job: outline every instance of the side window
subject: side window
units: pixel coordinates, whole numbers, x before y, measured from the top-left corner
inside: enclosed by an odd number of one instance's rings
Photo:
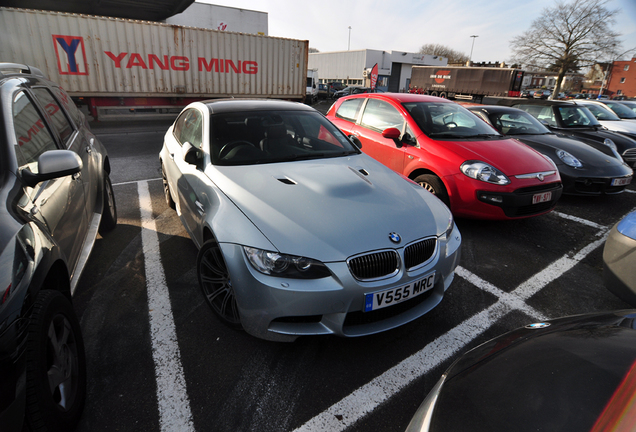
[[[395,107],[386,102],[374,99],[369,99],[362,116],[361,123],[362,125],[376,130],[381,132],[388,128],[395,128],[402,130],[404,120],[402,116]]]
[[[62,141],[66,145],[73,132],[73,127],[60,106],[51,93],[45,88],[33,88],[32,90],[41,104],[49,115],[51,119],[53,128],[57,130]]]
[[[78,125],[82,124],[83,120],[83,115],[76,106],[70,97],[62,88],[58,87],[54,87],[53,92],[63,107],[69,114],[75,123]]]
[[[194,147],[201,148],[202,140],[202,115],[197,109],[190,109],[183,113],[178,119],[173,132],[176,139],[182,146],[185,142],[189,142]]]
[[[556,127],[557,125],[555,116],[551,106],[544,106],[528,104],[520,104],[516,105],[513,105],[513,107],[523,110],[527,112],[540,121],[545,121],[550,126]]]
[[[364,100],[363,98],[353,99],[347,100],[342,103],[338,109],[336,113],[336,117],[355,122],[358,116],[359,111],[362,104]]]
[[[32,102],[24,92],[19,92],[14,98],[12,111],[17,143],[16,152],[20,167],[29,167],[32,172],[37,173],[37,160],[40,155],[48,150],[59,149],[47,127],[46,123],[37,110]]]

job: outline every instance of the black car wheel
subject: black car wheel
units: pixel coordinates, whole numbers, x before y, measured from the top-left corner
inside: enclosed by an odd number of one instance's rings
[[[448,195],[446,190],[441,180],[436,176],[432,174],[424,174],[415,178],[414,182],[418,183],[422,187],[436,196],[450,208],[450,204]]]
[[[220,248],[214,240],[209,240],[202,245],[197,257],[197,272],[200,286],[208,303],[216,315],[226,324],[231,327],[237,328],[241,327],[240,317],[237,305],[234,291],[228,270]]]
[[[86,392],[86,370],[84,346],[80,327],[71,303],[66,297],[57,291],[47,290],[40,292],[35,300],[28,333],[26,360],[27,370],[27,410],[26,421],[32,431],[71,431],[79,420],[85,402]]]
[[[114,194],[112,187],[111,181],[107,173],[106,175],[105,173],[103,190],[104,202],[104,207],[102,213],[102,217],[99,228],[99,233],[103,234],[112,230],[117,226],[117,212]]]
[[[163,186],[165,201],[169,208],[174,209],[176,208],[175,203],[171,196],[169,183],[168,182],[164,167],[162,166],[162,178]]]

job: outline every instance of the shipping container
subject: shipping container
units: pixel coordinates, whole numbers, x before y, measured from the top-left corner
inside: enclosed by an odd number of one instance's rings
[[[419,66],[413,66],[409,92],[427,94],[454,99],[465,99],[480,102],[486,96],[519,97],[524,71],[518,69],[506,68],[445,66],[441,67]]]
[[[206,98],[273,98],[302,101],[305,97],[308,45],[306,41],[172,25],[162,23],[66,13],[0,7],[0,26],[2,33],[0,40],[0,61],[27,64],[40,68],[51,80],[60,84],[76,101],[88,105],[91,114],[98,119],[113,119],[132,115],[152,117],[163,114],[173,115],[189,102]]]

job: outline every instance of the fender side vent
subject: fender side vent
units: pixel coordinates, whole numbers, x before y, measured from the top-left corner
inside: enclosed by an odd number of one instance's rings
[[[285,177],[286,178],[278,178],[277,180],[281,182],[282,183],[290,185],[294,185],[298,184],[294,181],[290,179]]]

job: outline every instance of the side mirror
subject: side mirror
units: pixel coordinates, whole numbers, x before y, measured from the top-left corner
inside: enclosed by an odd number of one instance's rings
[[[396,128],[386,128],[382,133],[383,138],[391,139],[395,140],[400,138],[401,132]]]
[[[74,174],[80,172],[83,166],[81,158],[74,152],[70,150],[49,150],[39,156],[37,163],[38,173],[34,173],[27,169],[22,169],[21,174],[22,180],[27,186],[32,187],[41,182]]]
[[[194,165],[198,165],[198,163],[201,158],[200,151],[189,143],[190,142],[185,142],[182,147],[182,154],[183,158],[186,163]]]
[[[358,137],[354,135],[349,135],[348,137],[351,142],[358,148],[360,149],[362,148],[362,144]]]

